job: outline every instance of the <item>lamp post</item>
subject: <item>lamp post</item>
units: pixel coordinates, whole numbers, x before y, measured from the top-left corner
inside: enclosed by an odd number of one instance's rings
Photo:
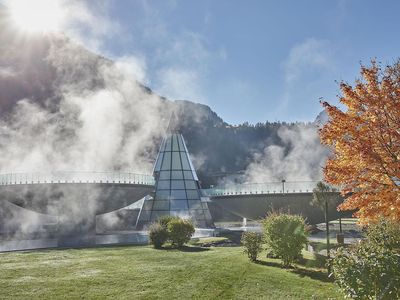
[[[286,183],[285,179],[282,179],[281,183],[282,181],[282,193],[285,193],[285,181]]]

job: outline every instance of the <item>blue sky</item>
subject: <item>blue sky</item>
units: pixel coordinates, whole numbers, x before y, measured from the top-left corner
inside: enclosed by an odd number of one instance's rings
[[[116,60],[129,62],[138,78],[156,92],[171,99],[184,99],[207,104],[227,122],[235,124],[247,121],[251,123],[270,121],[312,121],[322,109],[319,103],[320,97],[337,104],[338,85],[335,81],[345,80],[353,83],[359,75],[360,61],[366,63],[375,57],[384,63],[391,63],[399,57],[400,1],[377,1],[347,0],[329,1],[315,0],[311,1],[225,0],[182,0],[122,1],[112,0],[90,1],[86,0],[87,15],[82,12],[79,20],[81,28],[68,31],[78,36],[86,46]]]

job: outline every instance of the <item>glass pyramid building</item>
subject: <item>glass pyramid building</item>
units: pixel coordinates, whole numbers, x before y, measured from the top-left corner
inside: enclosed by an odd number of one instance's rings
[[[154,221],[163,216],[168,215],[191,219],[195,226],[201,228],[211,227],[213,224],[207,203],[210,199],[202,196],[198,178],[191,161],[182,135],[178,133],[169,133],[163,141],[154,167],[155,187],[154,198],[147,198],[144,202],[138,218],[138,226],[140,227]]]

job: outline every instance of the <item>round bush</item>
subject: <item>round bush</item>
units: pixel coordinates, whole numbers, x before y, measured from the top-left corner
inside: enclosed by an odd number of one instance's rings
[[[252,261],[256,261],[257,259],[258,254],[262,251],[262,241],[263,243],[262,235],[258,233],[254,232],[243,232],[241,239],[241,242],[244,248],[244,252],[248,255],[248,258]]]
[[[168,230],[169,240],[171,241],[172,245],[177,247],[181,247],[190,240],[195,231],[193,224],[188,220],[185,220],[177,218],[173,219],[168,222]]]
[[[285,267],[290,266],[293,261],[301,256],[301,251],[303,247],[307,242],[307,234],[305,221],[301,216],[295,215],[275,213],[270,213],[263,221],[265,240],[268,246],[268,250],[278,257],[281,258]]]
[[[161,248],[168,238],[168,232],[166,228],[160,224],[158,223],[154,223],[149,226],[149,238],[150,244],[152,244],[157,249]]]

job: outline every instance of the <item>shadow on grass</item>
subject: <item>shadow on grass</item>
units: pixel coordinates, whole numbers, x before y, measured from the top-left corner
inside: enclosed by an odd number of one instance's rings
[[[276,262],[266,261],[257,260],[256,262],[255,260],[255,263],[261,265],[265,266],[274,267],[283,268],[281,263]]]
[[[317,280],[324,282],[332,282],[332,279],[328,277],[327,272],[323,270],[319,270],[311,269],[309,268],[321,268],[325,267],[325,263],[320,261],[302,258],[297,264],[305,267],[292,266],[285,268],[281,262],[257,260],[255,263],[264,266],[272,267],[276,268],[285,269],[292,273],[299,275],[301,277],[308,277],[312,279]]]
[[[327,273],[323,271],[313,270],[303,268],[298,268],[296,267],[290,271],[300,276],[301,277],[308,277],[312,279],[317,280],[324,282],[332,282],[333,280],[329,278]]]
[[[179,248],[174,247],[170,246],[165,246],[161,248],[155,249],[158,250],[177,250],[183,252],[202,252],[211,250],[209,248],[205,248],[193,246],[187,246],[185,245]]]

